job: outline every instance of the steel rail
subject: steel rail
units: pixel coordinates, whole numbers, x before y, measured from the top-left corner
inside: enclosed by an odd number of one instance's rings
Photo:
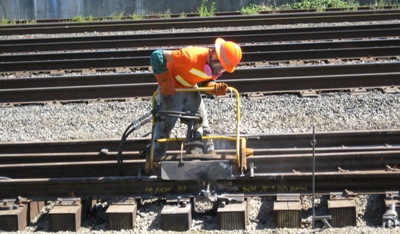
[[[247,44],[241,45],[242,50],[244,53],[257,52],[279,52],[302,51],[316,50],[339,49],[354,48],[385,47],[393,47],[400,46],[400,38],[394,38],[372,39],[367,38],[365,39],[342,40],[338,41],[296,42],[268,43],[254,44],[255,45]],[[32,53],[4,54],[0,55],[0,62],[15,62],[30,61],[53,60],[82,59],[104,58],[143,57],[150,56],[154,49],[147,48],[147,49],[138,48],[134,49],[130,48],[120,49],[94,51],[74,51],[44,52]],[[171,47],[170,50],[181,48],[179,47]]]
[[[0,158],[2,162],[0,166],[1,176],[16,178],[39,178],[52,176],[57,177],[103,176],[114,176],[118,175],[116,168],[117,157],[116,140],[108,141],[97,141],[35,142],[28,142],[6,143],[0,144],[1,153]],[[316,134],[319,146],[317,152],[318,171],[333,171],[340,167],[344,170],[369,170],[391,168],[396,168],[397,163],[400,156],[400,143],[398,139],[399,131],[394,130],[380,131],[330,132]],[[310,134],[285,134],[283,135],[244,135],[247,139],[247,147],[254,148],[254,156],[247,158],[248,163],[252,163],[258,168],[257,173],[288,172],[295,171],[302,172],[311,170],[308,162],[313,153],[309,145]],[[137,151],[124,151],[125,168],[129,168],[127,175],[134,175],[139,173],[140,168],[144,169],[144,160],[139,155],[139,150],[145,148],[146,144],[150,139],[138,138],[126,143],[128,149]],[[218,154],[225,155],[224,158],[231,158],[235,161],[234,150],[236,146],[232,143],[221,140],[216,140],[215,144]],[[168,154],[168,158],[177,160],[180,154],[178,147],[171,145]],[[291,142],[291,145],[276,145],[276,141],[285,142]],[[103,153],[99,149],[107,149],[107,153]],[[357,138],[357,143],[352,139]]]
[[[100,154],[102,149],[106,149],[110,152],[117,152],[120,143],[120,139],[106,139],[102,140],[77,140],[55,141],[25,142],[0,142],[0,150],[1,154],[18,154],[41,153],[89,153],[96,152]],[[352,147],[350,148],[370,146],[380,147],[385,146],[391,149],[399,144],[400,134],[400,129],[389,129],[385,130],[368,130],[348,131],[316,132],[316,138],[318,142],[318,149],[338,147],[341,148]],[[311,149],[310,141],[312,138],[311,128],[309,133],[255,134],[242,134],[247,140],[247,145],[249,148],[284,149],[292,148],[293,150],[298,149]],[[133,139],[127,139],[124,148],[127,152],[143,150],[151,138],[135,138]],[[218,144],[222,141],[216,140],[215,145],[216,149],[235,149],[234,143],[224,142],[223,146]],[[169,150],[180,150],[180,147],[174,144],[169,144]]]
[[[43,153],[29,153],[7,154],[1,153],[0,156],[1,165],[10,164],[35,163],[52,163],[75,162],[79,162],[102,161],[117,161],[117,156],[118,152],[116,151],[104,154],[100,152],[65,152]],[[138,151],[124,151],[124,160],[141,159]]]
[[[116,177],[116,162],[111,160],[83,161],[70,158],[68,161],[53,163],[40,161],[20,164],[13,163],[0,165],[3,180],[0,180],[1,198],[10,198],[19,196],[49,198],[67,197],[71,196],[84,197],[149,196],[163,196],[167,194],[195,194],[202,189],[202,181],[164,181],[157,175],[145,176],[139,172],[144,166],[144,159],[127,159],[124,164],[129,176],[121,177]],[[328,193],[332,191],[342,191],[346,189],[356,192],[366,192],[377,191],[382,193],[386,191],[398,189],[398,180],[400,176],[400,171],[396,167],[400,153],[399,130],[376,130],[374,131],[337,132],[317,132],[316,137],[319,150],[316,151],[317,162],[316,183],[317,193]],[[299,134],[265,135],[247,135],[248,141],[248,146],[263,147],[257,149],[254,157],[248,157],[248,163],[254,163],[257,168],[253,177],[234,173],[233,177],[227,180],[211,181],[211,189],[219,193],[238,193],[271,195],[283,192],[309,194],[311,190],[311,150],[310,145],[311,133],[301,133]],[[53,154],[39,155],[30,155],[24,154],[28,149],[32,152],[58,152],[55,157],[79,156],[79,152],[88,152],[93,149],[108,147],[107,143],[115,146],[118,140],[101,141],[29,142],[0,143],[0,149],[4,158],[12,156],[8,155],[11,151],[16,158],[22,155],[22,159],[37,157],[46,157]],[[85,157],[100,157],[99,155],[86,153]],[[141,145],[145,140],[141,138],[137,140]],[[76,152],[67,154],[60,153],[60,151]],[[110,152],[109,156],[114,157],[114,152]],[[23,149],[22,145],[29,146]],[[274,150],[270,146],[276,146]],[[283,150],[287,154],[281,154]],[[137,141],[133,139],[131,143]]]
[[[40,163],[31,163],[9,164],[0,164],[1,174],[0,176],[10,178],[45,178],[49,177],[60,178],[85,177],[117,176],[119,176],[117,159],[113,161],[109,160],[85,161],[80,161],[76,162],[72,161],[62,162]],[[135,160],[124,160],[124,169],[127,175],[138,175],[138,171],[142,169],[144,170],[145,164],[145,159],[137,159]]]
[[[115,154],[113,160],[109,159],[105,160],[100,157],[96,158],[99,160],[90,159],[90,161],[69,159],[69,161],[64,158],[62,162],[35,162],[14,163],[0,164],[1,176],[15,179],[20,178],[45,178],[52,177],[59,178],[114,176],[118,176],[116,155]],[[345,172],[379,170],[400,171],[400,168],[397,168],[400,156],[400,150],[368,150],[370,151],[347,152],[318,152],[316,155],[316,172],[334,172],[332,171]],[[312,172],[312,151],[300,154],[284,154],[274,155],[270,154],[266,155],[262,148],[255,155],[247,158],[248,168],[251,162],[256,168],[255,172],[261,174],[270,173],[297,173]],[[145,159],[129,159],[129,157],[124,160],[124,168],[126,176],[134,176],[144,172],[145,165]],[[226,153],[223,150],[218,152],[225,159],[235,160],[234,152]],[[175,161],[179,161],[180,153],[178,152],[174,154],[169,153],[168,158]],[[47,157],[50,155],[40,155],[36,157]],[[191,160],[185,157],[183,161]]]
[[[121,67],[129,67],[133,66],[138,67],[149,67],[149,55],[136,57],[134,51],[122,52],[101,52],[94,53],[97,57],[87,58],[91,53],[83,55],[86,58],[81,58],[82,52],[76,55],[73,53],[65,54],[64,58],[61,54],[57,55],[58,59],[54,61],[50,58],[55,56],[50,54],[48,60],[41,54],[42,60],[35,60],[36,56],[32,55],[26,56],[32,59],[28,61],[20,56],[14,56],[0,57],[4,62],[0,62],[0,72],[35,71],[63,70],[84,69],[102,69],[107,68],[109,69]],[[246,46],[243,47],[243,59],[240,63],[264,61],[262,62],[285,61],[296,60],[319,59],[359,58],[362,57],[382,57],[399,56],[400,46],[392,46],[389,41],[387,46],[377,47],[376,45],[372,47],[362,47],[356,48],[352,47],[346,48],[333,48],[336,46],[332,44],[332,48],[322,49],[297,50],[279,51],[274,50],[268,51],[272,46],[258,47],[263,50],[255,52],[246,52]]]
[[[117,151],[104,154],[97,152],[74,152],[34,153],[0,154],[0,158],[2,165],[11,164],[55,163],[74,162],[109,161],[117,161]],[[345,153],[349,154],[351,153],[355,154],[361,152],[366,155],[369,152],[380,153],[384,154],[388,152],[400,152],[400,146],[394,145],[396,146],[389,145],[391,146],[375,146],[353,147],[320,147],[315,151],[321,156],[330,153]],[[301,154],[307,154],[309,155],[312,150],[311,148],[268,148],[264,149],[254,149],[254,156],[263,156],[261,155],[275,156],[282,155],[282,157],[301,156]],[[135,160],[142,159],[140,155],[140,151],[124,151],[123,154],[124,160]],[[232,150],[216,150],[220,154],[233,155],[235,150],[231,149]],[[168,154],[176,157],[180,155],[180,151],[176,150],[169,150]],[[143,148],[145,148],[145,144]]]
[[[3,40],[0,44],[0,52],[5,53],[45,51],[85,50],[99,49],[116,48],[153,47],[161,48],[188,45],[210,45],[214,43],[216,37],[223,37],[241,44],[250,43],[296,41],[319,40],[336,39],[384,37],[395,37],[399,36],[400,24],[375,24],[373,25],[368,25],[321,27],[314,27],[254,30],[239,30],[203,32],[170,33],[152,34],[140,34],[115,36],[62,38],[52,39],[7,40]]]
[[[268,67],[249,69],[239,69],[233,74],[225,79],[221,78],[221,82],[228,82],[242,93],[254,92],[277,93],[298,92],[304,90],[326,91],[331,90],[347,90],[361,87],[368,88],[386,88],[390,87],[397,88],[399,84],[400,65],[396,62],[391,63],[377,63],[342,65],[326,65],[294,67]],[[30,78],[18,80],[18,84],[12,79],[1,79],[0,103],[32,103],[53,101],[57,100],[61,101],[103,99],[150,97],[158,85],[150,73],[131,73],[120,76],[114,75],[85,77],[85,76],[50,78]],[[127,80],[123,83],[108,77],[119,77]]]
[[[240,68],[228,76],[223,76],[219,79],[231,82],[239,79],[256,78],[272,78],[295,77],[329,76],[336,75],[351,75],[389,73],[393,73],[400,72],[400,62],[380,63],[371,63],[364,64],[338,64],[318,65],[306,66],[308,65],[287,67],[288,66],[269,66],[253,68]],[[128,84],[133,83],[137,84],[153,82],[154,80],[153,76],[150,72],[144,73],[130,72],[126,73],[100,74],[92,75],[71,75],[57,76],[39,77],[12,79],[0,79],[0,90],[29,88],[71,86],[99,85],[122,84]],[[152,92],[155,91],[151,88]]]
[[[333,171],[344,172],[376,170],[387,170],[400,171],[398,167],[398,163],[400,159],[400,151],[396,150],[384,151],[376,150],[378,151],[339,152],[331,152],[327,153],[323,152],[316,152],[316,166],[315,168],[316,172],[324,172]],[[256,173],[288,173],[292,172],[296,173],[303,172],[312,172],[312,150],[307,153],[298,154],[268,155],[257,155],[247,158],[248,163],[253,163],[256,167]]]
[[[287,14],[253,15],[226,16],[210,17],[186,18],[156,19],[132,21],[119,21],[103,22],[81,23],[54,23],[35,25],[26,25],[4,26],[0,27],[0,35],[34,34],[41,33],[45,34],[50,33],[76,33],[98,31],[96,32],[111,31],[142,30],[159,29],[182,28],[222,27],[232,26],[239,27],[237,26],[263,25],[282,24],[305,23],[334,22],[344,22],[399,19],[400,14],[398,10],[371,10],[373,11],[347,12],[314,12]]]
[[[79,43],[87,42],[91,43],[105,41],[111,41],[115,42],[129,40],[142,40],[158,38],[158,39],[175,37],[180,38],[188,37],[190,38],[211,36],[215,37],[223,35],[230,36],[234,35],[259,34],[276,34],[299,33],[305,34],[311,32],[347,31],[362,30],[391,29],[398,28],[399,24],[394,22],[392,23],[366,24],[344,25],[330,25],[329,27],[319,26],[307,26],[295,27],[273,28],[249,29],[244,28],[240,30],[224,30],[224,32],[218,31],[203,31],[173,32],[164,32],[125,34],[92,35],[74,36],[46,37],[32,37],[13,39],[1,39],[2,45],[17,45],[21,46],[25,44],[29,44],[32,46],[39,44],[46,44],[48,45],[72,42],[81,42]],[[36,51],[34,50],[26,50],[29,51]],[[87,48],[91,48],[89,45]]]
[[[129,176],[125,177],[92,177],[70,178],[48,178],[16,179],[0,180],[1,198],[15,198],[19,196],[47,200],[65,197],[98,198],[133,197],[166,197],[167,194],[174,195],[196,195],[201,190],[206,188],[203,181],[160,181],[158,177],[154,176],[149,177],[145,176]],[[234,177],[229,180],[224,180],[214,181],[210,183],[210,191],[214,191],[216,194],[231,193],[237,193],[251,196],[274,195],[281,193],[311,194],[311,173],[266,173],[264,174],[255,174],[253,178],[245,177]],[[342,191],[349,190],[359,194],[364,193],[379,193],[383,194],[387,191],[394,191],[398,190],[398,182],[400,178],[400,171],[391,171],[379,170],[377,171],[339,172],[325,172],[315,173],[316,183],[316,194],[328,194],[333,191]]]

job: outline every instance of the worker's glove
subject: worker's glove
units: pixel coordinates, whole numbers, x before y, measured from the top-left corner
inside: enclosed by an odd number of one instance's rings
[[[167,71],[161,74],[154,74],[158,82],[162,94],[167,95],[171,95],[176,93],[175,88],[175,87],[171,78],[169,71]]]
[[[207,87],[213,87],[214,89],[210,91],[206,91],[211,94],[215,94],[217,96],[224,95],[226,94],[228,90],[228,86],[227,84],[222,82],[218,83],[214,82],[209,82],[207,85]]]
[[[151,55],[150,61],[153,71],[154,74],[161,74],[167,71],[166,65],[167,67],[167,61],[164,55],[163,50],[159,49],[160,50],[155,50]]]

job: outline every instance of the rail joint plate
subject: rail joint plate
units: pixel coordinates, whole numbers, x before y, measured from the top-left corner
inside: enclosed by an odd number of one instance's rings
[[[182,161],[184,162],[176,161],[161,161],[161,178],[165,180],[210,180],[227,179],[232,176],[232,162],[228,160],[215,160],[211,161]]]

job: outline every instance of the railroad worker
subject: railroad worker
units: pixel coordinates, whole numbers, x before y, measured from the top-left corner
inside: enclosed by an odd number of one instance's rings
[[[228,84],[221,82],[217,83],[216,80],[226,71],[232,74],[242,58],[242,51],[239,45],[231,41],[226,41],[221,38],[217,38],[213,48],[195,47],[187,47],[176,50],[155,50],[151,55],[150,60],[154,75],[157,80],[159,85],[158,89],[160,94],[157,98],[157,110],[170,111],[190,112],[192,114],[197,114],[201,116],[202,122],[195,131],[192,148],[190,153],[195,154],[209,153],[214,153],[214,146],[212,140],[202,141],[202,135],[206,136],[211,134],[211,130],[208,123],[207,114],[200,92],[176,92],[174,88],[189,88],[201,86],[214,87],[213,91],[207,92],[217,96],[226,94],[228,90]],[[154,139],[168,138],[177,120],[175,117],[168,117],[162,122],[157,121],[155,125]],[[154,158],[158,160],[165,155],[167,148],[167,143],[155,143],[154,148]]]

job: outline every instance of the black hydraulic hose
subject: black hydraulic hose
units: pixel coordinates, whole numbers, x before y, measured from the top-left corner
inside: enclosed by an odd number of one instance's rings
[[[126,140],[130,134],[136,130],[135,126],[134,128],[134,123],[131,123],[126,129],[123,134],[121,139],[118,151],[117,160],[118,169],[120,177],[121,176],[125,176],[125,174],[123,168],[123,156],[122,154],[123,146]]]
[[[121,138],[121,139],[118,151],[117,159],[118,171],[120,176],[124,176],[125,174],[123,168],[123,156],[122,154],[123,146],[126,140],[129,136],[131,134],[141,126],[151,121],[151,118],[148,118],[153,114],[153,110],[130,124],[125,130]]]
[[[131,123],[125,130],[121,138],[120,144],[118,150],[117,160],[118,172],[120,176],[125,176],[123,165],[123,153],[122,155],[123,147],[124,145],[126,140],[129,136],[131,134],[141,126],[151,120],[149,116],[153,115],[156,119],[159,118],[161,122],[163,118],[168,117],[173,117],[180,118],[183,120],[192,121],[196,120],[201,122],[202,120],[201,116],[188,112],[170,111],[159,111],[157,115],[156,115],[154,110],[143,116],[137,120]],[[177,140],[179,144],[179,140],[177,139]]]

